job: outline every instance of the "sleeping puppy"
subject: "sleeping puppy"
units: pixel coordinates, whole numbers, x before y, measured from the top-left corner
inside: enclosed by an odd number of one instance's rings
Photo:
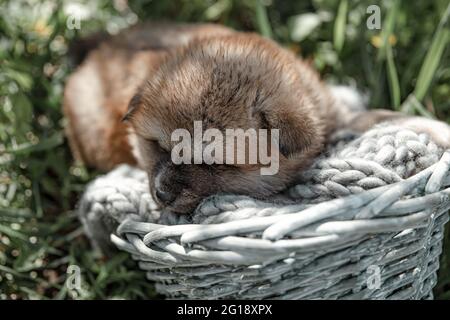
[[[216,193],[231,193],[249,195],[259,198],[266,198],[286,188],[294,182],[300,171],[306,167],[323,148],[330,134],[344,126],[361,131],[382,120],[409,121],[400,115],[387,111],[355,114],[344,104],[335,99],[328,88],[309,65],[275,43],[256,34],[236,32],[221,26],[206,25],[144,24],[102,41],[68,79],[64,94],[64,112],[68,120],[67,133],[74,156],[89,166],[108,171],[120,163],[138,165],[148,173],[151,192],[155,200],[163,207],[180,214],[191,212],[203,198]],[[260,175],[262,163],[250,164],[174,164],[170,154],[174,145],[171,134],[180,127],[193,134],[195,121],[201,121],[204,129],[216,129],[222,132],[229,128],[279,130],[279,141],[272,153],[276,153],[279,160],[279,171],[273,175]],[[450,141],[450,133],[444,140]]]

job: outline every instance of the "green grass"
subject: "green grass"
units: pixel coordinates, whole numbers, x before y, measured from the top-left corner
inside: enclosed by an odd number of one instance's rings
[[[98,29],[114,32],[138,20],[207,21],[221,23],[240,30],[256,31],[281,43],[308,59],[329,82],[354,85],[371,94],[370,108],[391,108],[435,118],[450,122],[450,90],[449,13],[448,0],[422,1],[399,1],[311,0],[307,1],[233,0],[204,1],[196,0],[158,1],[130,1],[129,7],[114,7],[111,0],[83,1],[92,13],[88,20],[81,21],[81,30],[67,29],[67,13],[64,9],[69,1],[0,0],[0,299],[109,298],[144,298],[155,297],[154,291],[126,254],[120,254],[111,260],[102,260],[92,252],[73,210],[85,186],[97,173],[73,163],[63,132],[64,120],[61,113],[61,100],[65,78],[74,69],[67,58],[68,45],[75,39]],[[450,235],[447,227],[438,286],[435,291],[438,298],[450,300]],[[66,289],[67,268],[70,264],[81,267],[82,290],[75,293]],[[366,26],[366,8],[373,3],[380,4],[382,30],[369,30]]]

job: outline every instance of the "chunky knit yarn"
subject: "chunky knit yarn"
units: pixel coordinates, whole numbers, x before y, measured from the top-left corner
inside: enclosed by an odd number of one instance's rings
[[[104,251],[113,241],[116,247],[131,253],[160,293],[176,298],[207,299],[223,298],[258,299],[270,298],[293,299],[307,298],[354,299],[432,299],[432,289],[435,284],[444,226],[448,219],[446,212],[450,207],[450,152],[445,152],[426,135],[384,123],[357,138],[346,132],[337,133],[329,147],[308,169],[301,173],[299,181],[281,194],[264,201],[238,195],[215,195],[204,200],[191,215],[181,216],[159,211],[149,194],[147,177],[143,171],[127,166],[119,167],[107,175],[98,178],[89,185],[80,203],[78,211],[88,236]],[[371,274],[374,270],[379,272],[378,278],[379,286],[373,286]]]

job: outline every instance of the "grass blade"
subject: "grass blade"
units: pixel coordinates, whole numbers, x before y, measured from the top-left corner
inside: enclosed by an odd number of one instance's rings
[[[394,60],[392,48],[388,41],[386,49],[387,66],[388,76],[388,80],[390,88],[391,98],[391,102],[395,109],[395,111],[399,109],[401,97],[400,86],[397,72]]]
[[[401,1],[402,0],[396,0],[398,1],[393,1],[391,9],[390,7],[385,21],[384,22],[381,35],[381,39],[382,39],[378,54],[378,60],[381,61],[385,59],[387,55],[387,45],[390,37],[394,30],[395,26],[396,18]]]
[[[28,241],[28,237],[25,235],[17,231],[10,228],[5,225],[0,224],[0,233],[2,233],[12,238],[16,238],[24,241]]]
[[[24,143],[13,148],[8,149],[4,152],[19,155],[36,152],[49,150],[63,144],[64,140],[63,133],[58,132],[47,138],[41,139],[41,141],[36,144],[28,143]]]
[[[427,53],[419,73],[416,84],[415,89],[413,93],[419,101],[423,100],[430,86],[435,74],[444,51],[448,43],[450,35],[450,31],[447,25],[450,13],[450,4],[449,4],[443,16],[433,37],[432,43],[428,52]]]
[[[261,0],[256,0],[255,3],[255,7],[256,21],[259,32],[264,36],[268,38],[273,38],[272,28],[271,28],[268,17],[266,7],[262,4]]]
[[[400,110],[402,113],[409,114],[415,114],[416,111],[419,115],[432,119],[436,119],[435,115],[428,111],[417,99],[413,94],[410,94],[403,104],[401,106]]]
[[[344,44],[345,38],[345,33],[347,16],[348,6],[348,1],[346,0],[341,0],[338,9],[334,26],[334,35],[333,40],[336,51],[340,52],[342,49]]]

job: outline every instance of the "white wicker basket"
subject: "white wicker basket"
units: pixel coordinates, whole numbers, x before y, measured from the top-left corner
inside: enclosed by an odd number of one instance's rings
[[[424,134],[418,134],[396,127],[379,127],[354,140],[339,143],[304,173],[302,181],[286,193],[286,199],[295,199],[295,203],[287,204],[264,202],[240,196],[216,196],[206,200],[190,218],[160,215],[147,192],[145,175],[136,169],[123,167],[91,184],[81,202],[80,213],[88,234],[95,240],[100,240],[98,228],[104,228],[106,221],[119,221],[120,225],[110,239],[118,248],[130,252],[151,281],[155,281],[158,292],[173,298],[210,299],[431,299],[442,246],[443,230],[450,206],[450,152],[441,150]]]

